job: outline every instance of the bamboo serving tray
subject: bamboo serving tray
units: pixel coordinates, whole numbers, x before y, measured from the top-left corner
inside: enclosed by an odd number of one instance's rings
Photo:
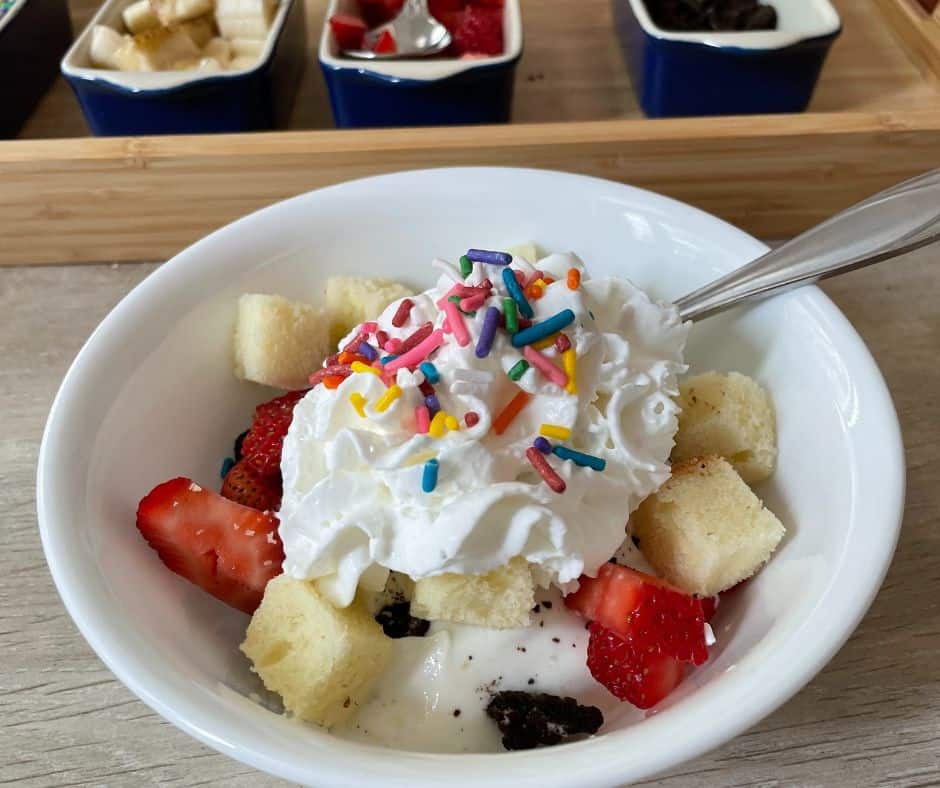
[[[0,143],[0,264],[163,260],[213,229],[264,205],[314,188],[362,176],[414,168],[462,165],[530,166],[579,172],[642,186],[699,206],[759,236],[780,238],[797,233],[843,207],[890,184],[940,165],[940,8],[924,0],[834,0],[843,17],[844,32],[833,47],[809,111],[801,115],[645,120],[637,106],[612,28],[608,0],[524,0],[525,53],[518,69],[513,124],[503,126],[353,131],[335,131],[315,55],[315,44],[323,19],[324,0],[307,0],[311,56],[297,101],[291,131],[259,134],[170,137],[90,138],[75,99],[61,79],[48,93],[18,140]],[[94,0],[72,0],[75,31],[86,24],[98,2]]]

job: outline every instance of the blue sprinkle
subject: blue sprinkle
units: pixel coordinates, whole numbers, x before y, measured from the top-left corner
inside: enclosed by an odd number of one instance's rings
[[[513,260],[512,255],[504,252],[492,251],[477,249],[468,249],[466,256],[470,261],[484,263],[494,265],[509,265]]]
[[[534,316],[534,312],[515,277],[513,270],[509,268],[505,268],[502,274],[503,280],[508,293],[516,303],[520,312],[525,318],[530,319]]]
[[[385,365],[398,357],[397,355],[388,355],[381,358],[380,364]]]
[[[378,352],[372,345],[364,341],[360,343],[358,350],[360,354],[367,358],[370,362],[375,360],[378,356]]]
[[[545,437],[539,436],[534,440],[533,444],[541,453],[546,454],[550,453],[552,451],[552,447],[549,441]]]
[[[523,347],[543,339],[568,326],[575,320],[574,312],[569,309],[565,309],[555,315],[518,332],[511,337],[511,342],[514,347]]]
[[[557,456],[562,459],[571,461],[581,467],[589,467],[596,471],[603,471],[606,467],[606,460],[598,457],[573,450],[563,446],[555,446],[552,451]]]
[[[224,479],[227,475],[235,463],[234,459],[230,457],[226,457],[223,461],[221,466],[220,473],[220,477]]]
[[[426,462],[424,466],[422,480],[422,488],[423,492],[428,493],[432,492],[436,488],[438,477],[439,461],[436,459],[431,459]]]
[[[424,398],[425,403],[428,408],[430,417],[433,418],[441,409],[439,401],[436,395],[432,394]]]
[[[496,334],[501,314],[499,309],[491,306],[486,309],[483,324],[476,347],[475,353],[478,358],[486,358],[490,353]]]
[[[427,361],[420,363],[419,368],[424,375],[426,380],[431,384],[437,384],[440,379],[439,373],[433,363]]]

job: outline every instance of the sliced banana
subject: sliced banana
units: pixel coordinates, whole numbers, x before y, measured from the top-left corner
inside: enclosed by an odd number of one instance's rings
[[[222,35],[228,39],[264,39],[267,35],[277,8],[277,0],[216,0],[216,20]]]

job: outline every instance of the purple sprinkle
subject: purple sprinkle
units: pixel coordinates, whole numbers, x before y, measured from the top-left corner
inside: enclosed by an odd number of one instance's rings
[[[533,444],[537,450],[544,454],[549,454],[552,450],[552,446],[546,438],[539,436],[534,440]]]
[[[509,265],[512,261],[512,255],[504,252],[492,251],[477,249],[468,249],[466,256],[470,261],[484,263],[494,265]]]
[[[424,398],[424,402],[428,408],[430,417],[433,418],[435,414],[441,410],[441,407],[438,399],[436,395],[432,394]]]
[[[364,341],[360,343],[358,350],[360,354],[369,359],[369,361],[374,361],[378,357],[378,353],[376,349],[372,347],[369,343]]]
[[[489,306],[486,310],[481,331],[475,351],[477,357],[482,359],[488,356],[491,350],[499,323],[500,315],[499,309],[493,306]]]

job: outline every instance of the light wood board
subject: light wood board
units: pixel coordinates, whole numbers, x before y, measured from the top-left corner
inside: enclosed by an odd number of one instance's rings
[[[906,515],[896,558],[881,591],[858,630],[824,671],[791,701],[754,728],[715,752],[679,767],[647,786],[690,788],[824,786],[828,788],[910,788],[940,784],[940,408],[940,299],[940,258],[927,249],[913,258],[858,272],[827,283],[825,288],[866,339],[888,382],[901,419],[908,466]],[[39,545],[34,502],[35,471],[41,430],[57,386],[81,343],[113,304],[155,267],[151,265],[16,267],[0,269],[0,411],[4,415],[0,441],[0,725],[0,784],[29,788],[82,785],[121,788],[163,785],[263,788],[286,785],[212,751],[162,720],[127,691],[92,653],[71,622],[52,585]]]

